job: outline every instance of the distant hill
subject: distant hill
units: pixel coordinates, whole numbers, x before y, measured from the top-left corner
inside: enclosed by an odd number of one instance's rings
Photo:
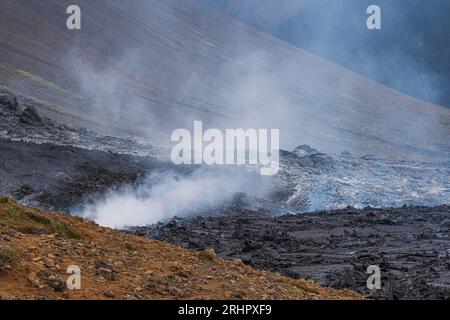
[[[166,144],[172,130],[181,126],[190,128],[195,118],[216,126],[270,127],[280,128],[282,148],[292,148],[300,144],[308,144],[327,152],[340,152],[346,149],[357,154],[375,153],[388,157],[404,158],[421,157],[429,159],[448,158],[450,147],[450,110],[421,101],[379,84],[246,25],[193,0],[116,1],[60,0],[37,1],[31,0],[3,0],[0,15],[0,88],[35,100],[41,107],[40,113],[56,119],[110,133],[139,135],[157,143]],[[78,3],[82,10],[82,31],[70,31],[65,28],[66,6]]]
[[[449,30],[450,0],[380,0],[375,2],[368,0],[309,0],[287,1],[265,0],[198,0],[231,16],[293,44],[332,61],[379,82],[425,100],[450,107],[450,66],[449,62],[450,52]],[[370,31],[366,28],[367,8],[373,4],[380,6],[382,15],[382,30]]]

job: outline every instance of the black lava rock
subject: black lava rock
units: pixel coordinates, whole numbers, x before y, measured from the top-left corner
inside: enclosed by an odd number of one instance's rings
[[[34,107],[27,107],[23,112],[20,117],[20,121],[24,123],[28,124],[32,126],[42,126],[43,122],[37,111]]]

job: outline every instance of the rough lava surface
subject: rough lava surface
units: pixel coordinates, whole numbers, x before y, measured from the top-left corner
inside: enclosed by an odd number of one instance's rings
[[[419,162],[386,160],[373,155],[356,157],[345,151],[336,155],[327,155],[307,146],[300,146],[291,152],[283,151],[281,155],[281,171],[273,180],[274,192],[262,199],[251,197],[243,190],[232,199],[229,205],[192,212],[193,217],[186,219],[175,218],[152,226],[129,228],[127,232],[167,241],[191,249],[214,248],[221,258],[241,258],[245,263],[258,268],[279,272],[290,277],[311,278],[324,285],[352,289],[370,297],[387,299],[418,298],[449,298],[450,270],[449,206],[442,203],[449,203],[449,164],[445,162]],[[27,101],[10,94],[2,94],[0,102],[1,152],[1,192],[17,199],[20,203],[53,210],[68,210],[121,185],[139,185],[144,177],[153,170],[175,170],[166,160],[165,148],[144,147],[136,141],[108,136],[53,121],[39,115]],[[368,265],[379,265],[383,272],[383,290],[374,292],[366,289],[367,269]],[[196,168],[176,168],[180,175],[188,175]]]

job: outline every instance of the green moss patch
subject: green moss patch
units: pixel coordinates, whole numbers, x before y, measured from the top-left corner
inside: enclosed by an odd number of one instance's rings
[[[23,207],[11,200],[5,197],[0,197],[0,226],[12,228],[22,233],[29,234],[48,234],[59,233],[70,239],[81,239],[81,236],[69,225],[59,221],[50,219],[34,209]]]
[[[7,266],[10,265],[12,265],[16,260],[16,255],[13,251],[6,249],[4,249],[0,247],[0,273],[4,272],[5,271]]]

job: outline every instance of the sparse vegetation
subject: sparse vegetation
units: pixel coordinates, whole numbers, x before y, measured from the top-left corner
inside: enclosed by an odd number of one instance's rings
[[[46,234],[59,233],[70,239],[80,239],[81,237],[74,229],[65,223],[55,220],[51,220],[43,215],[37,210],[30,208],[22,207],[12,200],[10,200],[6,197],[0,197],[0,226],[12,228],[22,233],[29,234]]]
[[[18,69],[17,69],[13,72],[17,75],[21,77],[27,78],[32,81],[40,85],[52,90],[58,91],[61,93],[65,94],[70,95],[71,93],[65,89],[62,88],[54,83],[44,79],[40,77],[26,71]]]
[[[12,251],[8,249],[4,249],[0,247],[0,273],[4,272],[7,267],[13,263],[16,259],[16,254]]]
[[[75,230],[68,225],[64,223],[60,222],[51,222],[51,229],[56,232],[63,234],[70,239],[74,239],[78,240],[82,238]]]
[[[133,245],[131,243],[127,242],[125,244],[125,248],[129,251],[134,251],[135,249]]]
[[[34,106],[38,106],[50,111],[63,115],[72,117],[100,125],[105,126],[111,126],[112,124],[97,118],[91,114],[87,115],[82,112],[77,112],[78,109],[71,106],[69,101],[67,105],[56,104],[54,100],[48,100],[36,97],[36,91],[25,90],[20,87],[15,86],[12,84],[16,82],[20,83],[23,82],[30,83],[32,87],[42,88],[65,100],[71,101],[75,100],[77,105],[90,105],[90,102],[86,99],[61,87],[56,84],[36,75],[24,70],[16,69],[4,64],[0,64],[0,89],[10,92],[13,92],[29,100]]]
[[[110,229],[61,213],[51,213],[22,206],[5,197],[0,197],[0,238],[8,239],[5,246],[0,246],[0,269],[1,273],[0,298],[13,296],[18,299],[141,299],[253,299],[361,299],[357,293],[324,288],[311,281],[303,282],[284,277],[278,274],[257,270],[245,265],[239,260],[229,261],[218,258],[213,249],[206,249],[198,254],[170,244],[131,235]],[[82,286],[80,290],[66,290],[65,285],[66,268],[73,265],[78,266],[83,273]]]

